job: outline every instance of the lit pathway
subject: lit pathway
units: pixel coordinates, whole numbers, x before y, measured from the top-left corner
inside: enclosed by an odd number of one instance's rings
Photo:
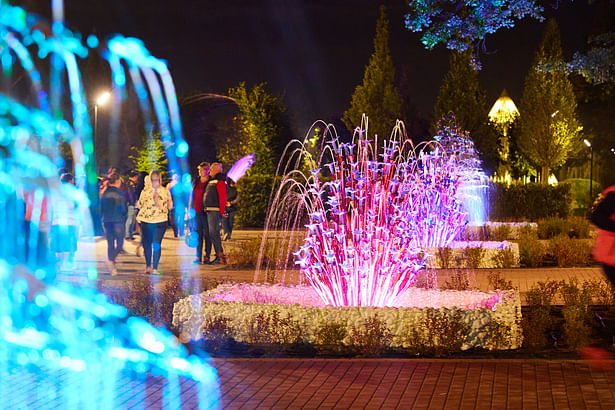
[[[336,408],[345,409],[349,408],[458,409],[582,409],[589,408],[615,409],[615,374],[590,369],[587,365],[577,361],[462,360],[370,359],[228,359],[215,361],[221,384],[221,404],[224,409],[241,408]]]
[[[94,242],[79,241],[79,251],[77,255],[77,272],[73,274],[63,274],[58,278],[73,281],[85,276],[86,267],[96,263],[102,284],[109,286],[120,286],[126,281],[131,281],[137,276],[144,275],[144,258],[135,256],[136,242],[127,242],[125,246],[127,254],[118,256],[119,276],[111,277],[106,262],[106,240],[98,236]],[[163,240],[161,264],[162,279],[184,275],[197,276],[242,282],[252,282],[255,278],[254,270],[232,270],[222,265],[210,266],[193,264],[195,250],[186,246],[182,240],[173,238],[170,229]],[[575,277],[580,282],[603,278],[600,267],[593,267],[570,268],[498,269],[481,269],[469,270],[470,286],[482,290],[490,290],[488,278],[489,273],[499,272],[502,278],[509,280],[520,290],[522,295],[539,281],[554,280],[569,280]],[[223,243],[227,254],[249,240],[261,238],[262,231],[255,230],[251,231],[237,231],[233,233],[233,241]],[[284,273],[278,273],[276,278],[280,279],[284,275],[286,282],[293,284],[299,283],[299,271],[290,270]],[[438,273],[438,282],[441,286],[449,279],[453,271],[441,270]],[[256,279],[260,281],[265,281],[262,272]]]
[[[374,359],[277,359],[217,359],[212,363],[217,369],[220,382],[221,400],[218,404],[223,409],[285,408],[298,409],[360,408],[375,409],[507,409],[615,409],[615,374],[594,369],[579,361],[462,360]],[[190,409],[197,407],[196,386],[192,380],[181,380],[179,400],[171,398],[170,406],[163,406],[162,392],[167,382],[163,379],[148,376],[145,380],[126,379],[118,380],[121,390],[114,401],[117,409],[142,409],[179,408]],[[1,382],[9,385],[8,396],[0,398],[1,408],[52,408],[63,404],[48,387],[43,391],[36,391],[36,375],[23,370],[14,372]],[[58,383],[68,382],[65,377],[58,377]]]

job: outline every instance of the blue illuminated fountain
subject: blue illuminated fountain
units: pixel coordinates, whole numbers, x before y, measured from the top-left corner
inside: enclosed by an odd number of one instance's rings
[[[63,26],[62,1],[52,1],[53,23],[48,22],[0,0],[0,59],[4,81],[0,83],[0,252],[0,408],[27,407],[31,405],[64,408],[117,408],[128,399],[145,402],[145,390],[131,391],[135,381],[158,376],[164,376],[162,400],[165,408],[181,407],[180,393],[188,383],[195,393],[192,405],[207,408],[217,406],[219,396],[216,373],[203,358],[188,354],[169,332],[154,328],[142,319],[128,316],[125,308],[111,303],[92,286],[99,275],[93,265],[78,285],[56,281],[55,263],[47,248],[49,222],[61,203],[71,202],[83,237],[92,237],[92,223],[89,212],[90,202],[97,199],[92,132],[78,61],[85,58],[95,49],[101,49],[111,69],[114,102],[111,115],[117,125],[122,102],[131,86],[138,96],[147,131],[158,131],[166,148],[170,167],[182,175],[182,189],[190,190],[190,179],[186,164],[187,145],[182,136],[178,108],[171,76],[164,62],[150,55],[139,40],[116,35],[102,44],[92,35],[85,40]],[[61,140],[71,147],[76,186],[68,187],[60,183],[57,172],[63,165],[58,147]],[[34,61],[42,67],[48,63],[48,75],[42,76]]]

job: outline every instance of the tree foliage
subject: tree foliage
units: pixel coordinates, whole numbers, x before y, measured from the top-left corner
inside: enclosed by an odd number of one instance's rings
[[[520,110],[518,146],[522,154],[541,171],[541,182],[547,183],[549,174],[552,169],[563,164],[571,153],[580,146],[580,133],[581,127],[576,115],[577,105],[571,82],[567,79],[567,74],[560,71],[544,72],[537,69],[539,65],[562,59],[562,51],[559,30],[556,21],[551,18],[547,25],[530,70],[526,77],[522,98],[520,102]]]
[[[494,33],[501,28],[512,28],[516,22],[528,16],[541,20],[544,9],[534,0],[486,0],[482,1],[446,0],[414,0],[409,2],[410,11],[406,16],[406,27],[415,32],[419,31],[423,33],[421,41],[429,49],[440,43],[444,43],[448,49],[464,52],[484,39],[486,35]]]
[[[471,67],[472,54],[469,50],[462,53],[452,52],[450,59],[450,69],[444,78],[434,109],[434,116],[432,124],[432,135],[436,132],[438,121],[449,112],[453,112],[458,125],[469,132],[482,161],[484,168],[491,171],[495,170],[498,156],[497,149],[497,136],[493,128],[489,126],[488,119],[489,108],[487,104],[486,93],[480,86],[478,80],[478,72]]]
[[[377,134],[381,138],[388,138],[396,120],[400,117],[401,107],[401,100],[395,85],[395,70],[390,53],[389,47],[388,20],[385,7],[381,5],[374,43],[374,52],[371,56],[369,63],[365,70],[362,84],[357,86],[352,97],[350,107],[344,114],[342,120],[350,131],[361,124],[361,119],[363,112],[369,116],[369,134],[373,136]]]
[[[280,152],[288,138],[284,114],[286,109],[280,98],[267,93],[264,83],[258,84],[249,91],[243,81],[238,87],[229,89],[229,97],[234,99],[239,109],[239,113],[234,119],[237,128],[238,140],[228,140],[218,151],[218,159],[230,165],[243,156],[252,153],[256,153],[256,161],[247,173],[251,175],[261,174],[266,175],[273,175],[275,171]]]
[[[141,147],[131,147],[131,151],[135,154],[130,155],[129,157],[133,162],[136,171],[140,171],[149,172],[153,170],[160,170],[162,177],[166,179],[168,163],[164,145],[163,144],[160,137],[160,133],[150,133],[143,136],[142,139]]]

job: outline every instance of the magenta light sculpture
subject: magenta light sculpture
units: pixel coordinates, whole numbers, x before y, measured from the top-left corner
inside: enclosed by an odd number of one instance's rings
[[[283,175],[277,188],[272,193],[255,278],[274,282],[277,274],[285,278],[287,257],[292,253],[305,281],[313,287],[325,303],[336,306],[394,306],[396,298],[407,290],[416,279],[417,272],[424,267],[428,252],[433,249],[448,246],[466,225],[468,216],[459,197],[459,189],[471,170],[463,149],[454,149],[454,144],[466,142],[446,130],[441,133],[445,138],[414,146],[406,136],[401,121],[395,126],[390,139],[373,145],[367,138],[367,119],[357,131],[351,143],[341,143],[332,126],[327,126],[319,155],[307,162],[301,160],[307,153],[303,142],[297,140],[289,144],[285,156],[291,159],[277,169]],[[282,256],[275,261],[275,270],[268,269],[272,260],[265,263],[264,246],[270,238],[274,239],[273,246]],[[259,277],[261,264],[266,264],[264,277]],[[304,243],[296,250],[302,238]]]
[[[335,139],[330,144],[332,161],[324,166],[331,179],[321,183],[319,169],[311,171],[314,177],[305,195],[311,196],[307,202],[311,205],[308,215],[308,233],[303,245],[294,255],[307,281],[326,303],[336,306],[392,306],[396,297],[412,285],[418,272],[424,265],[424,253],[416,245],[413,223],[420,202],[413,199],[416,189],[414,185],[413,164],[405,161],[398,143],[394,141],[386,142],[379,161],[374,160],[370,143],[360,135],[355,144],[339,144]]]

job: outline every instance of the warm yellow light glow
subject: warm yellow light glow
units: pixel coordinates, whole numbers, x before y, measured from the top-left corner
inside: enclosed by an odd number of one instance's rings
[[[505,89],[502,94],[494,104],[489,113],[489,119],[494,123],[500,125],[509,125],[519,116],[519,112],[516,106],[511,98],[507,95]]]
[[[97,99],[96,102],[97,105],[102,105],[110,98],[111,94],[109,92],[105,92],[101,94],[100,94]]]
[[[586,139],[584,139],[583,143],[584,141],[584,143],[587,147],[591,147],[591,143]]]

